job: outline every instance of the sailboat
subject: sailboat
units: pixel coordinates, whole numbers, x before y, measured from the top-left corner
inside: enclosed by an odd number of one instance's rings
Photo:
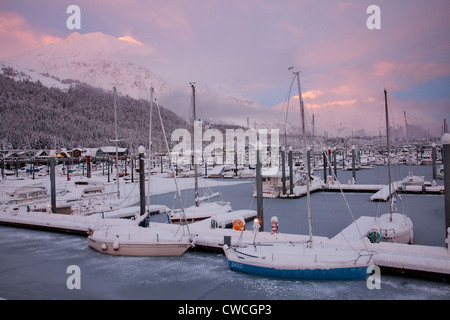
[[[190,247],[195,245],[195,239],[196,235],[190,233],[188,226],[185,233],[185,225],[176,226],[157,223],[148,223],[147,227],[142,227],[141,223],[145,221],[150,213],[149,209],[141,216],[137,216],[135,220],[128,223],[115,226],[104,226],[93,228],[89,228],[88,245],[97,251],[113,255],[130,256],[180,256]],[[169,149],[160,112],[158,105],[158,113],[161,123],[167,150],[169,153]],[[175,183],[179,198],[180,198],[180,193],[176,177],[174,176]],[[151,150],[151,128],[150,126],[149,141],[149,150]],[[144,154],[145,148],[141,145],[139,153]],[[180,199],[180,204],[182,208],[184,218],[184,210]]]
[[[306,187],[307,191],[308,218],[309,226],[309,236],[301,243],[283,243],[275,242],[271,244],[259,245],[255,243],[238,246],[224,245],[224,251],[228,261],[228,265],[231,270],[264,276],[292,279],[324,280],[363,279],[367,276],[367,269],[372,256],[367,249],[366,254],[354,250],[354,248],[329,241],[323,241],[315,245],[312,230],[312,224],[310,190],[310,184],[311,178],[307,175]],[[299,72],[293,72],[297,80],[300,106],[302,118],[302,127],[304,150],[304,155],[307,155],[305,124],[305,118],[300,85]]]
[[[404,214],[396,212],[394,212],[394,205],[395,201],[393,196],[390,196],[389,201],[389,212],[382,215],[375,220],[375,224],[372,228],[371,232],[377,233],[378,231],[380,240],[389,242],[404,243],[413,243],[413,224],[410,218]],[[385,101],[386,125],[388,156],[388,172],[389,194],[392,195],[391,188],[390,158],[389,126],[389,122],[387,98],[387,91],[384,89]]]
[[[180,256],[188,249],[195,244],[194,238],[189,235],[184,233],[177,235],[178,231],[173,228],[169,229],[166,225],[159,223],[149,223],[148,227],[142,227],[138,224],[143,221],[147,217],[148,212],[132,223],[128,224],[113,226],[105,226],[94,228],[89,228],[88,246],[100,252],[112,255],[129,256]]]
[[[180,210],[174,210],[169,213],[169,218],[172,223],[180,223],[181,221],[192,222],[203,220],[219,214],[232,211],[232,208],[229,202],[225,202],[221,200],[213,202],[207,202],[206,200],[216,197],[221,197],[220,193],[214,193],[209,196],[199,197],[198,182],[198,160],[197,154],[194,154],[194,162],[195,196],[195,205],[184,209],[184,213]],[[191,81],[192,95],[193,117],[195,124],[196,118],[196,112],[195,83]]]

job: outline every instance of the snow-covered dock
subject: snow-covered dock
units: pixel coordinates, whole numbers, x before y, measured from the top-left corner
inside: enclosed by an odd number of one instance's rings
[[[403,193],[429,194],[443,194],[444,190],[444,186],[436,186],[414,185],[405,185],[403,180],[399,181],[393,182],[391,184],[391,193],[389,193],[389,185],[383,185],[381,189],[373,195],[371,196],[370,201],[387,201],[391,195],[400,190]]]
[[[438,279],[446,281],[450,281],[450,251],[444,247],[439,247],[419,245],[411,245],[391,243],[370,243],[367,237],[370,228],[374,221],[373,217],[362,216],[334,237],[330,239],[326,237],[314,236],[315,245],[331,243],[342,245],[351,246],[356,250],[368,250],[373,252],[373,263],[383,269],[391,272]],[[296,244],[306,243],[309,239],[309,235],[302,235],[282,233],[258,232],[251,230],[239,231],[224,227],[231,224],[238,217],[248,220],[256,217],[256,211],[250,210],[240,210],[226,213],[214,217],[215,223],[212,223],[211,218],[188,225],[191,233],[196,234],[196,246],[200,249],[214,250],[221,252],[225,241],[232,245],[247,244],[269,245],[282,242]],[[98,216],[84,216],[27,212],[18,212],[14,214],[0,213],[0,224],[88,235],[88,229],[108,225],[129,225],[133,220],[124,219],[102,218]],[[167,229],[178,229],[180,225],[158,223],[158,228]],[[136,210],[132,206],[129,210]]]
[[[358,250],[367,249],[374,252],[374,264],[387,271],[397,274],[403,274],[428,278],[441,279],[445,281],[450,281],[450,250],[444,247],[429,246],[421,245],[414,245],[386,242],[372,243],[368,240],[367,236],[371,227],[374,223],[374,217],[362,216],[355,221],[330,240],[340,242],[347,242],[353,247]]]
[[[6,225],[36,229],[70,233],[87,235],[89,231],[89,227],[97,224],[106,225],[117,225],[123,223],[127,223],[128,220],[112,218],[104,218],[96,216],[84,216],[60,214],[52,214],[37,212],[17,212],[12,214],[6,213],[0,213],[0,225]]]
[[[391,183],[391,193],[389,193],[389,185],[375,184],[358,184],[348,183],[348,184],[331,181],[329,183],[317,182],[311,185],[310,193],[319,191],[328,192],[341,192],[364,193],[368,193],[375,192],[370,198],[371,201],[387,201],[391,195],[397,192],[412,194],[443,194],[444,190],[443,186],[410,185],[405,184],[404,180],[402,180]],[[306,186],[299,186],[294,188],[294,193],[291,197],[301,197],[306,195]],[[291,195],[287,195],[283,197],[288,197]]]

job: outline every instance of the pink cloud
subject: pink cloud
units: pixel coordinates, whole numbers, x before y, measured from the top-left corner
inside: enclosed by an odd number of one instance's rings
[[[6,58],[23,52],[27,50],[51,43],[54,43],[61,40],[60,38],[45,34],[42,33],[36,30],[19,14],[11,12],[0,12],[0,43],[4,44],[0,53],[0,58]]]
[[[450,75],[450,63],[422,62],[405,62],[388,59],[384,59],[376,62],[373,67],[374,76],[379,77],[387,77],[393,79],[391,80],[411,84],[415,84],[428,81],[432,79],[448,76]]]

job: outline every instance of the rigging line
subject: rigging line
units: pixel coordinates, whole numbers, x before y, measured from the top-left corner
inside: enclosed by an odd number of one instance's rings
[[[363,238],[362,233],[358,225],[357,224],[352,211],[341,186],[341,184],[338,180],[334,172],[334,170],[331,170],[332,175],[333,179],[337,182],[340,192],[341,193],[343,197],[345,202],[353,221],[355,222],[355,225],[357,229],[361,239]],[[331,169],[331,163],[327,153],[325,153],[325,156],[330,167]],[[367,251],[369,252],[369,250],[364,240],[363,243]],[[322,142],[319,142],[322,148],[324,148]],[[341,233],[342,235],[342,230]]]
[[[285,127],[285,134],[286,132],[286,128],[288,116],[290,100],[292,88],[293,85],[295,80],[295,76],[293,76],[289,89],[282,107],[281,113],[280,111],[278,122],[282,121],[281,120],[281,118],[285,108],[286,108]]]
[[[337,227],[340,227],[337,222],[335,218],[335,216],[329,204],[328,199],[325,195],[324,191],[323,193],[322,191],[322,197],[324,198],[331,216],[333,220],[333,221]],[[343,231],[339,232],[344,239],[347,243],[355,252],[359,254],[359,253],[351,244],[347,238],[342,232]]]
[[[287,123],[289,108],[290,101],[292,88],[295,80],[296,79],[295,74],[292,78],[291,82],[286,99],[287,107],[286,114],[285,123]]]
[[[190,232],[188,224],[186,222],[186,217],[184,207],[182,203],[181,196],[179,188],[177,179],[173,168],[172,159],[170,155],[170,151],[166,134],[164,127],[163,121],[161,115],[159,103],[156,103],[157,108],[163,134],[165,143],[169,157],[169,163],[172,170],[179,200],[182,212],[183,219],[186,224],[186,227],[188,231],[188,232],[190,236]]]
[[[133,187],[126,197],[125,198],[119,205],[120,206],[125,202],[133,191],[137,184],[138,183],[134,183]]]

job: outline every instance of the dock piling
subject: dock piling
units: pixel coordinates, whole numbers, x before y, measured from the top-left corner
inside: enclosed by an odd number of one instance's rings
[[[55,213],[56,207],[56,193],[55,166],[55,159],[56,158],[52,157],[50,159],[50,174],[51,194],[51,207],[52,213]]]
[[[443,145],[443,153],[444,175],[444,181],[445,213],[445,238],[447,238],[447,231],[450,227],[450,134],[446,133],[442,136],[441,141]],[[446,247],[448,248],[448,243],[446,243]]]
[[[141,216],[145,214],[145,172],[144,161],[143,157],[144,157],[145,148],[141,145],[138,150],[139,152],[139,176],[140,196],[140,214]]]

